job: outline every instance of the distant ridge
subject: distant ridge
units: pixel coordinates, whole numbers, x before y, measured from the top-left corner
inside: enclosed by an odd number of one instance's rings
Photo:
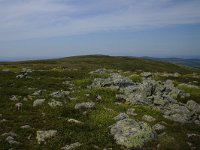
[[[193,59],[176,58],[161,58],[147,57],[142,57],[142,58],[151,60],[155,60],[164,61],[180,65],[194,68],[200,69],[200,59],[195,58]]]

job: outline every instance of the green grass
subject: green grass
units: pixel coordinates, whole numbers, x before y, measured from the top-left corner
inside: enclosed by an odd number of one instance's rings
[[[115,143],[113,136],[110,135],[110,131],[108,127],[114,123],[113,117],[117,116],[121,112],[125,112],[130,108],[135,108],[135,112],[139,115],[132,117],[140,122],[144,114],[153,116],[157,122],[164,121],[167,123],[166,130],[168,137],[159,139],[145,144],[144,149],[153,146],[154,148],[159,141],[161,145],[161,149],[170,149],[172,144],[176,149],[187,148],[186,144],[186,133],[195,133],[200,130],[198,126],[194,125],[182,125],[168,120],[164,118],[159,110],[144,106],[135,106],[124,103],[119,105],[115,104],[115,95],[120,93],[118,91],[106,89],[87,89],[87,86],[90,85],[95,78],[107,78],[111,74],[89,74],[89,72],[101,68],[111,69],[115,71],[121,70],[120,72],[135,82],[141,82],[142,78],[138,74],[143,71],[160,72],[177,72],[181,74],[181,78],[157,78],[157,80],[164,80],[171,79],[177,83],[185,83],[196,80],[191,74],[195,72],[199,75],[199,71],[181,67],[173,64],[155,61],[145,60],[138,58],[99,56],[84,56],[80,57],[74,57],[50,60],[30,61],[6,63],[0,63],[0,114],[4,115],[0,119],[5,118],[9,122],[0,123],[0,135],[6,132],[12,131],[18,134],[17,140],[22,144],[10,146],[6,141],[4,137],[0,136],[0,149],[5,150],[12,147],[16,149],[24,150],[28,149],[49,150],[59,149],[67,144],[78,142],[82,143],[82,146],[76,149],[89,150],[95,148],[92,146],[97,146],[101,149],[106,148],[112,148],[115,150],[120,150],[124,149]],[[52,99],[49,94],[59,90],[71,91],[69,96],[76,99],[71,100],[67,97],[63,98],[54,98],[64,103],[64,107],[51,108],[47,103]],[[36,130],[49,130],[54,129],[58,130],[57,136],[48,140],[46,144],[38,145],[36,139]],[[95,108],[89,111],[84,115],[84,110],[74,110],[75,103],[93,101],[97,104]],[[30,68],[36,70],[29,74],[33,79],[16,79],[16,75],[20,74],[21,68]],[[199,90],[184,88],[186,87],[180,87],[191,94],[191,98],[199,102]],[[18,95],[22,97],[18,101],[23,103],[22,109],[18,110],[15,106],[16,102],[10,101],[11,95]],[[40,98],[47,99],[43,105],[36,107],[32,106],[34,100]],[[68,118],[73,118],[83,122],[83,125],[74,124],[66,122]],[[46,88],[46,92],[39,96],[30,96],[33,92]],[[20,129],[20,126],[28,124],[33,128],[29,129]],[[191,141],[198,146],[197,138],[189,139]],[[70,81],[74,86],[68,85],[62,84],[65,81]],[[98,101],[96,99],[97,95],[101,95],[102,99]],[[10,72],[3,72],[2,69],[10,69]],[[24,96],[29,101],[23,101]],[[26,138],[31,135],[30,141]],[[199,82],[194,84],[199,86]],[[176,140],[171,140],[172,136]],[[41,115],[45,112],[45,116]]]

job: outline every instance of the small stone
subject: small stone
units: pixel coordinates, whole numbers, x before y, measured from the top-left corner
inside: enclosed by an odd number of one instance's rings
[[[7,122],[7,120],[6,119],[2,119],[0,122],[0,123]]]
[[[42,90],[37,90],[39,91],[35,91],[32,95],[34,96],[38,96],[42,94]]]
[[[68,119],[67,121],[70,123],[80,124],[84,124],[84,123],[75,119]]]
[[[21,144],[19,142],[15,141],[13,137],[12,136],[8,136],[6,139],[6,141],[10,144]]]
[[[75,109],[83,109],[81,108],[87,109],[91,109],[95,107],[95,103],[93,102],[85,102],[83,103],[79,103],[75,105]]]
[[[37,134],[36,138],[38,142],[38,144],[40,144],[44,142],[45,142],[45,140],[55,136],[57,134],[57,130],[49,130],[47,131],[37,131],[37,133],[35,134]]]
[[[48,103],[50,107],[54,107],[52,108],[59,106],[63,106],[62,102],[61,102],[54,100],[50,100],[52,101]]]
[[[156,131],[164,130],[165,128],[165,126],[158,123],[156,124],[151,128]]]
[[[77,142],[69,145],[65,145],[67,146],[61,148],[61,150],[72,150],[73,149],[81,146],[81,143]]]
[[[17,95],[12,95],[14,96],[11,96],[10,100],[13,101],[18,101],[19,100]]]
[[[70,93],[71,92],[67,91],[59,90],[61,91],[57,91],[50,94],[51,97],[57,98],[61,98],[62,96],[62,98],[69,95]]]
[[[114,120],[118,121],[121,120],[128,118],[128,115],[125,113],[120,113],[118,116],[114,117]]]
[[[24,125],[19,128],[24,129],[28,129],[32,127],[29,125]]]
[[[99,94],[96,98],[96,100],[102,100],[102,98]]]
[[[45,102],[45,99],[36,99],[33,103],[33,107],[41,105]]]
[[[7,133],[4,133],[0,136],[8,136],[17,137],[17,134],[11,131]]]
[[[149,122],[152,122],[156,120],[156,119],[151,116],[147,115],[144,115],[142,118],[142,120]]]
[[[133,108],[129,108],[131,109],[128,109],[126,113],[129,115],[136,116],[138,114],[135,113],[135,109]]]

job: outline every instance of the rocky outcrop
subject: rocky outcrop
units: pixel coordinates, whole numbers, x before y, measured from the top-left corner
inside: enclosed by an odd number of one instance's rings
[[[189,94],[181,90],[172,83],[174,82],[170,80],[164,81],[166,82],[156,81],[151,79],[152,74],[147,72],[142,74],[146,79],[142,80],[144,81],[140,83],[133,83],[129,78],[125,77],[122,76],[116,73],[111,75],[110,77],[105,79],[99,78],[94,79],[93,83],[88,87],[91,88],[111,88],[115,87],[122,94],[117,94],[116,97],[117,102],[127,102],[133,104],[143,105],[147,105],[161,110],[165,118],[178,122],[183,123],[195,123],[199,124],[200,122],[198,115],[199,115],[200,111],[200,105],[193,101],[189,101],[186,105],[175,100],[179,97],[181,98],[185,98],[189,97]]]

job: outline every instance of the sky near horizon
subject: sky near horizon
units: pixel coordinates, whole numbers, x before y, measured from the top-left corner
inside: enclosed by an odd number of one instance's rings
[[[200,0],[0,0],[0,59],[7,58],[42,58],[61,57],[77,55],[98,54],[136,56],[167,57],[182,57],[187,58],[196,57],[200,58]]]

